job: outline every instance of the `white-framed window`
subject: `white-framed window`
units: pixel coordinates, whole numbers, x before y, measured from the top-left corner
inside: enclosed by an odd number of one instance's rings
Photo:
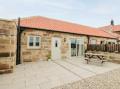
[[[41,42],[41,37],[39,36],[28,36],[28,48],[32,48],[35,49],[33,48],[37,49],[35,48],[40,48]]]
[[[97,44],[97,40],[93,39],[91,39],[90,42],[90,44]]]

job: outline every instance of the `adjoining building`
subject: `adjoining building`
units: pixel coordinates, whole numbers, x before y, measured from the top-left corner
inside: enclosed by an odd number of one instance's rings
[[[101,27],[99,27],[99,29],[104,31],[113,36],[117,38],[117,43],[120,43],[120,25],[115,25],[114,20],[111,20],[110,25],[105,26]]]

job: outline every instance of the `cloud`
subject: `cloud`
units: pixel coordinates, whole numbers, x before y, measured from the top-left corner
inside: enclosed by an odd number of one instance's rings
[[[97,14],[104,15],[108,14],[112,14],[116,13],[117,9],[118,11],[119,6],[114,5],[112,2],[112,4],[108,3],[110,4],[103,3],[99,3],[99,4],[93,7],[93,9],[91,9],[91,12]]]
[[[21,17],[31,16],[36,15],[46,16],[48,17],[61,19],[69,21],[76,22],[82,24],[84,24],[92,26],[98,26],[103,25],[108,23],[111,18],[112,18],[118,21],[115,22],[119,24],[120,12],[119,13],[120,4],[119,6],[120,1],[118,0],[11,0],[13,1],[7,0],[0,0],[0,17],[7,18],[16,18],[20,16]]]

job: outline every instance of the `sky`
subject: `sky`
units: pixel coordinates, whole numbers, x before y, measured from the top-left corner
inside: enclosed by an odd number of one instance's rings
[[[95,27],[99,27],[107,25],[111,24],[110,23],[111,19],[113,19],[115,24],[120,24],[120,0],[0,0],[0,18],[11,19],[15,19],[19,17],[23,17],[36,16],[43,16],[57,19],[62,20],[63,20],[76,23],[85,25]]]

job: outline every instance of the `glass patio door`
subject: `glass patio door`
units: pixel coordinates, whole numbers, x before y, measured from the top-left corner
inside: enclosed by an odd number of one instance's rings
[[[83,56],[84,52],[84,42],[83,44],[84,41],[80,39],[71,39],[71,56],[74,57],[76,56],[77,57]]]
[[[71,39],[71,54],[72,58],[74,56],[76,56],[77,48],[76,43],[76,39]]]

